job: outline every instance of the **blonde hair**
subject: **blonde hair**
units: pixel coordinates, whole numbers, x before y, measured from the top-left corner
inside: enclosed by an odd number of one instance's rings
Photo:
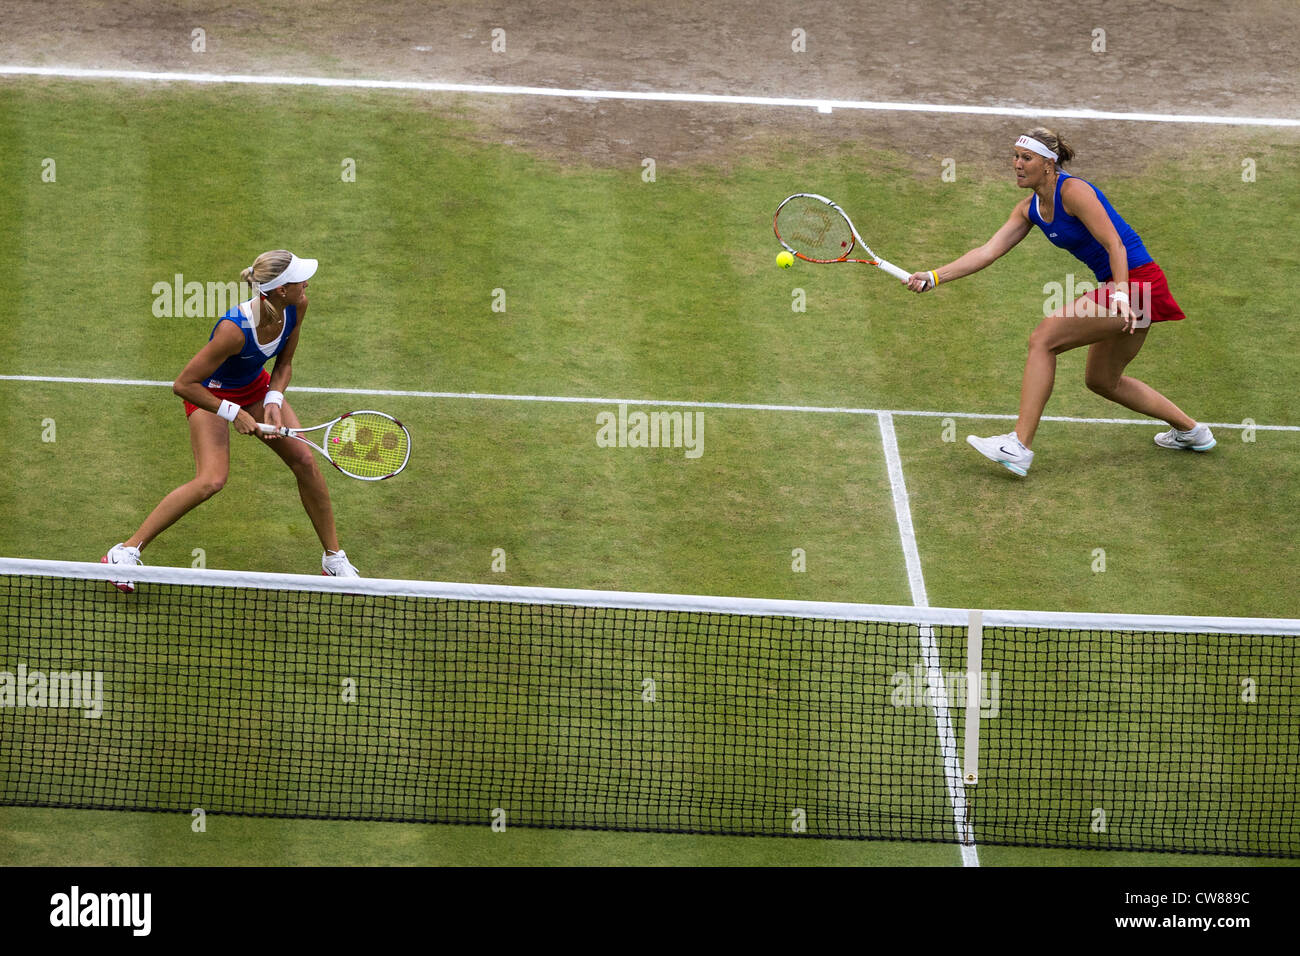
[[[263,253],[256,258],[252,266],[241,271],[241,280],[253,287],[254,301],[273,318],[279,317],[279,311],[268,298],[261,296],[260,284],[270,282],[282,273],[290,264],[292,254],[286,250],[271,250]]]
[[[1075,152],[1057,133],[1044,127],[1037,127],[1024,134],[1041,142],[1058,155],[1057,166],[1063,166],[1075,157]]]

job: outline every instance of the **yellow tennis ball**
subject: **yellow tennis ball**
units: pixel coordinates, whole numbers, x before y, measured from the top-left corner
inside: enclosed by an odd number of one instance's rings
[[[788,268],[792,266],[794,262],[794,256],[788,251],[782,251],[777,255],[776,260],[777,265],[782,268]]]

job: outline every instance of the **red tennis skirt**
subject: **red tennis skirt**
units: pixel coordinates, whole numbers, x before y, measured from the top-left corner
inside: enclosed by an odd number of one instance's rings
[[[209,390],[219,399],[231,401],[242,408],[261,402],[269,389],[270,375],[264,368],[258,377],[253,382],[239,388],[227,389],[220,389],[214,388]],[[187,418],[200,408],[185,400],[184,405]]]
[[[1137,315],[1153,322],[1182,320],[1186,317],[1169,290],[1165,275],[1160,267],[1154,261],[1129,271],[1130,306]],[[1085,295],[1109,311],[1111,286],[1104,285]]]

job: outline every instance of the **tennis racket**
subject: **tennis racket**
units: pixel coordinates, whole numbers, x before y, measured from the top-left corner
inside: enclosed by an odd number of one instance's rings
[[[801,193],[790,196],[780,203],[774,216],[774,231],[781,245],[797,257],[813,263],[853,262],[873,265],[903,281],[910,279],[910,273],[877,256],[861,237],[842,208],[830,199],[816,194]]]
[[[410,435],[406,428],[392,416],[372,410],[362,410],[347,413],[327,423],[309,428],[287,428],[258,423],[258,429],[264,434],[277,434],[300,441],[312,447],[344,474],[361,480],[376,481],[393,477],[405,468],[410,454]],[[303,435],[316,431],[323,431],[320,446]]]

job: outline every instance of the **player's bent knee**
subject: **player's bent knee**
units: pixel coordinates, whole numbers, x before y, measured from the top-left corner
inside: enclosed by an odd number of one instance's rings
[[[1054,344],[1052,331],[1045,322],[1035,328],[1030,334],[1028,340],[1028,346],[1030,350],[1050,350]]]
[[[320,472],[313,454],[303,445],[294,449],[287,462],[296,475],[309,475]]]
[[[1116,390],[1118,386],[1118,380],[1112,379],[1108,377],[1092,376],[1085,375],[1085,384],[1088,389],[1093,392],[1104,397],[1110,397]]]
[[[214,496],[224,488],[227,479],[226,476],[213,476],[209,477],[201,477],[196,480],[198,484],[198,490],[202,494],[204,501]]]

